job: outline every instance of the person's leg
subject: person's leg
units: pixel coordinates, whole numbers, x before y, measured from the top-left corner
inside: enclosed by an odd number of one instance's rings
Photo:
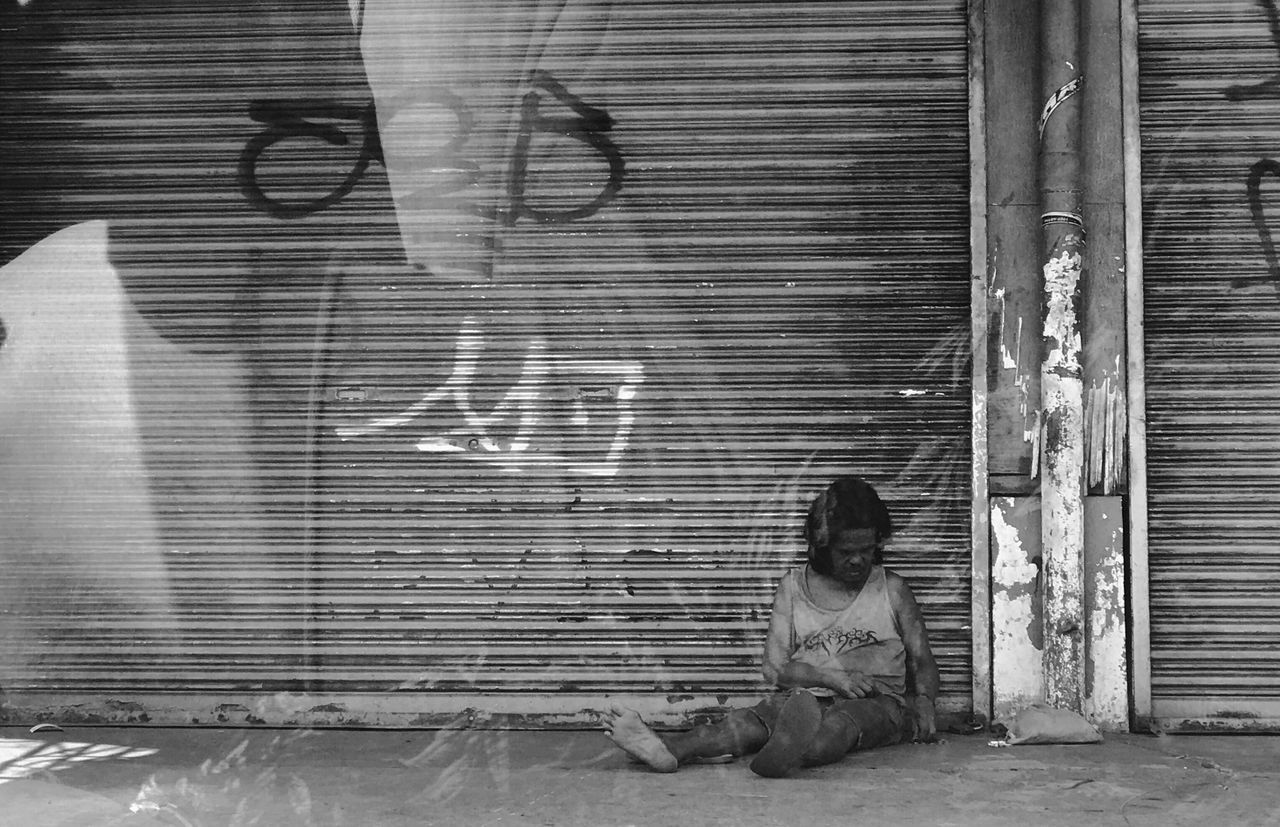
[[[714,723],[699,725],[688,731],[671,733],[661,737],[680,764],[697,759],[715,758],[728,755],[740,756],[755,752],[765,744],[769,737],[769,731],[757,713],[750,709],[735,709]]]
[[[767,741],[750,764],[750,769],[758,775],[773,778],[783,777],[801,765],[803,756],[810,747],[822,721],[822,708],[816,697],[808,691],[800,689],[790,692],[776,717]]]
[[[808,748],[801,757],[801,765],[806,766],[817,766],[836,762],[856,747],[860,733],[859,729],[851,717],[830,707],[824,713],[821,723]]]
[[[688,731],[659,735],[646,725],[635,711],[615,705],[606,716],[606,734],[618,747],[656,771],[673,773],[680,764],[701,758],[715,758],[727,755],[740,756],[758,750],[768,740],[769,731],[758,713],[749,709],[732,710],[717,722],[697,726]]]
[[[903,740],[905,710],[889,697],[841,700],[826,710],[818,730],[801,760],[804,766],[816,766],[836,762],[850,751],[867,749],[899,743]]]

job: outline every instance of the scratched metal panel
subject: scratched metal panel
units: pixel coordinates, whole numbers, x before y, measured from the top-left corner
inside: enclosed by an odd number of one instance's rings
[[[1280,101],[1280,38],[1275,5],[1248,1],[1205,3],[1140,0],[1140,90],[1143,151],[1144,253],[1150,537],[1152,696],[1154,714],[1172,725],[1201,728],[1211,720],[1273,717],[1280,691],[1280,537],[1280,372],[1274,356],[1280,341],[1280,270],[1272,237],[1280,173]]]
[[[744,693],[759,690],[758,653],[774,581],[801,557],[800,520],[809,499],[836,473],[861,472],[882,488],[902,529],[890,561],[918,584],[953,705],[969,704],[969,309],[966,19],[963,1],[922,2],[527,4],[381,2],[355,9],[297,2],[175,11],[130,4],[50,14],[61,38],[47,59],[73,48],[92,68],[62,69],[57,89],[26,80],[43,109],[27,136],[70,175],[53,204],[112,219],[110,261],[123,284],[130,391],[143,474],[147,537],[88,500],[67,507],[68,524],[129,542],[92,562],[67,554],[51,577],[47,555],[19,555],[4,577],[29,592],[19,618],[26,668],[7,689],[79,692],[419,692],[426,712],[435,693],[556,692]]]

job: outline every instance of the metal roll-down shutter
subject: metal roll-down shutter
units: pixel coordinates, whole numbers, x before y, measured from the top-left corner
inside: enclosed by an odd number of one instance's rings
[[[1168,0],[1141,0],[1138,4],[1144,219],[1145,343],[1148,441],[1151,695],[1153,715],[1168,729],[1273,729],[1280,724],[1280,442],[1280,268],[1273,240],[1280,187],[1280,90],[1274,81],[1280,62],[1274,7],[1243,0],[1209,5]]]
[[[804,555],[799,531],[806,504],[833,475],[858,472],[881,488],[901,528],[888,563],[910,577],[927,614],[951,707],[970,705],[970,415],[966,12],[963,2],[517,4],[370,2],[354,10],[296,4],[212,38],[223,13],[155,14],[164,37],[146,34],[152,13],[140,6],[106,15],[139,42],[112,81],[133,90],[158,137],[140,138],[140,113],[119,116],[127,157],[152,157],[110,261],[123,284],[133,410],[152,532],[134,555],[162,595],[146,618],[115,601],[54,602],[27,610],[20,624],[40,643],[9,690],[152,699],[148,716],[243,720],[426,724],[506,712],[572,716],[587,699],[620,693],[705,706],[761,691],[758,654],[774,582]],[[176,102],[203,90],[227,110],[206,124]],[[66,161],[93,167],[99,146],[86,125]],[[100,117],[91,97],[58,90],[55,100],[76,99],[81,125]],[[121,578],[117,553],[110,584],[125,595],[141,586]],[[280,697],[332,699],[297,711]],[[38,581],[36,554],[17,577]],[[99,514],[83,503],[70,511],[82,522]],[[68,576],[101,572],[79,561]],[[110,187],[90,193],[108,210]]]

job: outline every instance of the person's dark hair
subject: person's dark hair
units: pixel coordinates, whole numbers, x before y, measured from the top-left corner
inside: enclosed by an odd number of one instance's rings
[[[845,476],[836,479],[814,499],[807,516],[805,530],[810,565],[819,573],[829,575],[832,571],[830,552],[830,541],[840,532],[851,529],[874,529],[877,543],[882,543],[891,536],[894,527],[888,510],[872,486],[860,477]],[[877,564],[882,562],[880,549],[878,547],[875,558]]]

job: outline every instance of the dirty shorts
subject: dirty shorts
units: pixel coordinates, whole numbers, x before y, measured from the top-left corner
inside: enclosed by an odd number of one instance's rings
[[[859,729],[860,735],[854,749],[867,749],[912,741],[917,733],[916,714],[903,701],[888,695],[878,695],[866,698],[851,699],[835,696],[818,695],[817,699],[824,716],[834,713],[844,714],[852,720]],[[798,689],[774,693],[750,709],[762,721],[771,736],[780,710],[788,697]]]

